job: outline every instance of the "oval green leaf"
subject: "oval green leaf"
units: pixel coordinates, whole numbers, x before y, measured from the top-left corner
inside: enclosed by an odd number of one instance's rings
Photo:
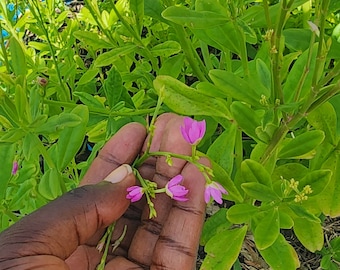
[[[234,205],[230,208],[229,209],[227,213],[227,219],[231,222],[236,224],[249,223],[249,222],[253,215],[259,212],[259,211],[258,207],[256,207],[250,204],[244,204],[238,204]]]
[[[207,254],[200,269],[203,270],[221,270],[230,269],[236,260],[238,256],[242,246],[244,238],[247,232],[247,226],[243,226],[243,227],[225,231],[217,234],[210,239],[205,247]]]
[[[266,211],[263,217],[257,225],[254,232],[254,238],[256,245],[259,250],[262,250],[267,248],[271,246],[277,239],[280,233],[280,225],[278,209],[277,208],[273,208],[268,211]]]
[[[301,158],[301,156],[310,152],[316,148],[316,147],[322,143],[325,137],[324,132],[319,130],[315,130],[311,131],[308,131],[294,138],[289,140],[289,142],[284,145],[281,150],[280,150],[278,155],[280,159],[284,159]]]
[[[314,253],[315,251],[320,250],[322,249],[324,242],[324,238],[322,226],[320,222],[313,222],[308,219],[304,218],[298,218],[294,219],[294,224],[293,228],[295,234],[299,240],[303,245],[305,247],[310,251]]]
[[[217,98],[210,97],[198,92],[194,89],[175,79],[169,76],[161,75],[156,78],[153,83],[155,88],[158,94],[162,96],[164,102],[169,108],[178,113],[186,115],[199,115],[218,116],[230,119],[230,115],[225,101],[221,99]]]

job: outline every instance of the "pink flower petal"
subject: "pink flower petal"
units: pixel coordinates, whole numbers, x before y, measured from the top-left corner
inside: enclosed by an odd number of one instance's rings
[[[206,203],[208,204],[210,200],[210,187],[208,187],[210,186],[206,187],[204,194],[204,198]]]
[[[180,129],[184,139],[189,143],[189,144],[194,145],[198,144],[203,137],[205,133],[206,129],[206,124],[205,120],[199,121],[197,121],[189,117],[185,117],[184,120],[184,125],[181,126]]]
[[[177,185],[183,180],[183,176],[179,174],[180,175],[177,175],[170,180],[167,185],[169,186],[167,187],[171,187]]]

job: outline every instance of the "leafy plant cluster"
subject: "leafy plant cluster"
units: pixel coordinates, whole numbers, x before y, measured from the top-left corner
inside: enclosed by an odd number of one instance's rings
[[[7,1],[0,1],[0,62],[0,160],[2,177],[0,183],[0,230],[4,229],[21,217],[76,186],[101,147],[122,125],[136,120],[147,125],[146,117],[154,112],[160,92],[163,100],[160,113],[169,111],[206,120],[208,133],[198,148],[212,160],[214,176],[230,193],[223,198],[234,203],[232,207],[221,209],[206,221],[201,240],[207,255],[200,269],[237,269],[237,262],[244,240],[252,239],[262,257],[272,269],[297,269],[300,265],[298,254],[281,233],[287,229],[292,230],[306,249],[323,254],[321,265],[324,269],[337,269],[339,262],[339,238],[324,244],[323,220],[327,216],[337,218],[340,214],[340,156],[339,152],[340,126],[340,35],[339,0],[228,1],[214,0],[126,0],[84,1],[86,5],[77,12],[60,0]],[[89,145],[94,147],[85,162],[79,158]],[[19,164],[19,172],[12,174],[13,161]]]

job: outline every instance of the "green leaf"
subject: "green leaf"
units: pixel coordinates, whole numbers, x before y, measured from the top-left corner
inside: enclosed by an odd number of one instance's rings
[[[109,106],[112,110],[119,102],[123,101],[131,107],[135,106],[134,105],[128,92],[124,86],[123,83],[122,78],[118,70],[113,66],[109,72],[108,71],[108,76],[103,85],[104,90],[107,100]]]
[[[133,103],[135,108],[139,108],[142,104],[144,100],[145,96],[145,91],[143,90],[138,91],[135,95],[134,93],[134,96],[132,98]]]
[[[159,75],[168,75],[174,78],[177,78],[180,74],[183,67],[184,61],[184,55],[182,54],[177,54],[179,55],[175,55],[167,59],[163,62],[161,67],[159,71]]]
[[[155,46],[151,49],[151,54],[155,57],[161,56],[162,57],[169,57],[180,52],[181,50],[181,46],[178,42],[174,41],[166,41],[162,43]]]
[[[94,61],[94,65],[95,67],[99,67],[108,66],[113,64],[122,57],[131,53],[135,51],[136,50],[136,46],[134,45],[126,45],[121,47],[113,49],[107,52],[100,54],[96,60]]]
[[[90,82],[96,77],[99,72],[99,68],[89,68],[81,77],[78,82],[78,86],[80,85],[84,85]]]
[[[255,146],[251,152],[250,157],[250,159],[255,161],[259,163],[263,160],[264,154],[268,146],[267,144],[260,142],[258,142]],[[278,151],[277,150],[273,152],[273,153],[264,166],[264,167],[268,172],[272,172],[274,169],[276,165],[277,159],[277,153]]]
[[[224,98],[228,98],[228,95],[227,95],[217,87],[213,84],[208,82],[200,82],[196,85],[197,91],[198,91],[205,95],[207,95],[213,97]]]
[[[308,197],[311,197],[317,195],[323,191],[330,181],[331,180],[332,172],[331,170],[316,170],[318,171],[313,171],[309,173],[299,181],[299,187],[302,188],[306,186],[306,185],[310,185],[313,191],[311,194],[308,194]]]
[[[203,41],[208,44],[220,50],[225,51],[229,50],[234,53],[240,54],[239,40],[236,37],[240,35],[237,33],[238,29],[236,29],[233,22],[227,22],[227,23],[213,27],[209,28],[199,29],[191,28],[192,31],[198,39]]]
[[[89,118],[89,112],[87,106],[79,105],[73,109],[71,113],[76,115],[83,120],[75,127],[67,127],[63,129],[58,140],[57,147],[56,155],[57,163],[57,167],[59,171],[63,171],[66,167],[74,158],[76,154],[79,150],[83,142],[85,136],[87,123]]]
[[[238,256],[242,246],[243,241],[247,231],[247,226],[243,226],[243,227],[225,231],[217,234],[210,239],[205,247],[207,254],[200,269],[203,270],[219,270],[230,269],[236,260]]]
[[[301,52],[300,51],[292,53],[288,54],[287,54],[283,56],[282,67],[280,71],[280,75],[281,81],[284,81],[289,73],[289,69],[291,68],[292,64],[301,54]]]
[[[319,130],[314,130],[312,131],[308,131],[292,139],[291,139],[283,146],[278,155],[280,159],[289,159],[296,158],[298,159],[303,158],[303,155],[307,154],[314,150],[316,147],[322,143],[325,137],[324,132]],[[307,159],[310,156],[306,156]]]
[[[254,30],[246,23],[240,18],[237,18],[236,21],[240,29],[244,31],[243,32],[247,43],[248,42],[250,44],[256,44],[257,42],[257,36]]]
[[[314,253],[315,251],[320,250],[322,249],[324,242],[324,238],[322,226],[320,222],[313,222],[305,218],[297,218],[295,219],[294,220],[294,224],[293,228],[295,234],[299,240],[303,245],[305,247],[310,251]]]
[[[210,70],[209,75],[214,84],[222,90],[227,95],[237,100],[248,103],[248,104],[253,105],[257,107],[260,105],[261,95],[267,94],[263,92],[258,92],[256,88],[251,85],[243,79],[231,72],[223,70]]]
[[[299,97],[295,97],[299,87],[301,78],[304,78],[304,72],[307,72],[306,69],[308,58],[308,50],[305,51],[295,62],[293,66],[288,74],[286,81],[283,88],[284,98],[286,103],[296,102],[304,99],[309,92],[311,88],[312,84],[312,78],[314,73],[316,57],[317,49],[316,44],[313,49],[310,66],[307,74],[303,84],[301,88],[301,92]]]
[[[246,194],[255,199],[259,201],[267,202],[274,201],[278,200],[279,198],[275,192],[272,189],[265,185],[255,182],[248,182],[250,183],[245,183],[241,184],[242,189],[244,190]]]
[[[272,177],[275,181],[279,181],[282,178],[289,180],[293,178],[298,181],[304,177],[309,171],[308,168],[303,165],[299,163],[286,163],[275,168],[274,173],[273,171]]]
[[[232,124],[231,124],[229,128],[228,128],[212,143],[207,152],[207,154],[210,158],[216,162],[229,174],[232,172],[234,161],[234,151],[235,145],[236,129],[236,125]]]
[[[92,95],[85,92],[76,92],[76,91],[72,94],[77,97],[78,97],[83,104],[93,108],[102,108],[104,109],[105,107],[101,102]]]
[[[56,168],[52,168],[45,172],[40,181],[38,186],[38,190],[40,194],[44,197],[49,200],[53,200],[63,194],[63,190],[61,186],[63,180]]]
[[[61,113],[60,115],[56,115],[49,118],[48,119],[45,123],[38,126],[34,128],[33,132],[37,133],[38,134],[49,134],[54,133],[58,131],[60,131],[67,127],[74,127],[80,124],[83,120],[77,115],[69,113]]]
[[[30,89],[29,96],[30,96],[29,100],[29,104],[30,112],[32,119],[33,120],[40,115],[41,102],[42,98],[40,94],[39,93],[39,88],[35,87],[33,87]]]
[[[5,134],[0,137],[0,143],[15,143],[17,142],[25,136],[26,132],[23,130],[19,128],[13,128],[8,130],[7,130]]]
[[[300,265],[299,259],[297,254],[293,247],[286,241],[283,235],[279,234],[276,240],[271,246],[266,249],[259,251],[262,256],[272,269],[279,270],[293,270],[297,269]]]
[[[288,29],[284,29],[283,32],[285,43],[287,47],[288,48],[293,51],[304,51],[308,49],[309,47],[312,34],[312,30],[308,29],[290,28]]]
[[[260,183],[261,184],[266,186],[271,189],[272,187],[272,181],[270,175],[263,166],[259,163],[253,160],[247,159],[242,162],[241,167],[242,176],[244,180],[245,183],[250,182]]]
[[[263,86],[265,86],[269,91],[267,92],[269,93],[271,92],[269,92],[272,86],[271,85],[271,73],[268,67],[264,61],[262,59],[258,58],[255,63],[256,71],[257,74]],[[267,95],[269,95],[265,97],[269,98],[271,96],[268,94]]]
[[[238,204],[231,206],[228,210],[227,215],[227,219],[231,222],[235,224],[249,223],[254,214],[258,213],[259,212],[259,208],[252,205],[243,203],[244,204]]]
[[[331,240],[330,243],[331,249],[332,247],[333,255],[334,259],[338,261],[339,263],[340,261],[340,238],[338,235],[337,237]]]
[[[88,46],[90,46],[95,50],[107,48],[112,48],[113,46],[104,36],[100,35],[97,33],[89,31],[78,30],[78,31],[73,32],[73,35],[78,39]]]
[[[211,160],[212,165],[212,169],[214,173],[214,175],[213,179],[221,184],[228,192],[228,194],[224,196],[226,199],[240,203],[243,202],[243,198],[239,191],[236,187],[234,183],[231,179],[228,173],[219,165],[215,162],[216,161]]]
[[[196,115],[219,116],[225,118],[230,118],[230,114],[225,101],[221,99],[217,98],[210,97],[202,94],[198,92],[194,89],[175,79],[169,76],[161,75],[156,78],[153,83],[154,87],[157,92],[162,98],[164,102],[169,108],[178,113],[186,115]]]
[[[242,129],[246,134],[255,140],[257,141],[261,139],[259,139],[256,131],[257,127],[261,126],[261,121],[260,117],[258,117],[255,111],[247,105],[239,101],[235,101],[230,105],[230,110],[237,123]]]
[[[200,241],[200,245],[206,245],[207,242],[216,234],[229,229],[232,224],[226,219],[226,215],[227,209],[225,208],[221,208],[213,215],[206,220],[204,224]]]
[[[292,203],[288,204],[289,208],[296,214],[296,217],[299,217],[307,219],[312,222],[316,222],[319,223],[320,221],[320,219],[313,214],[312,214],[303,206],[295,203]]]
[[[325,133],[325,140],[330,142],[331,144],[336,145],[338,140],[336,137],[337,116],[334,107],[328,102],[326,102],[308,114],[307,119],[310,124],[316,128],[316,129],[321,130]]]
[[[170,21],[174,22],[182,26],[184,25],[191,28],[198,29],[212,28],[212,27],[225,24],[228,22],[228,18],[218,13],[213,12],[209,11],[197,11],[191,10],[187,8],[176,6],[171,6],[166,9],[162,12],[162,16],[166,19]]]
[[[161,15],[161,14],[164,9],[163,4],[161,1],[162,0],[144,0],[144,9],[145,15],[146,15],[160,21],[165,22],[166,22]]]
[[[134,25],[136,28],[138,35],[141,35],[141,32],[143,27],[144,9],[144,0],[130,0],[130,9],[133,13],[134,15],[134,19],[135,23]]]
[[[317,196],[317,202],[320,208],[324,214],[332,217],[336,217],[340,215],[340,199],[339,201],[340,195],[340,155],[338,151],[334,151],[323,165],[321,169],[327,169],[332,171],[331,179],[328,184],[325,188],[322,193]]]
[[[16,85],[15,92],[15,105],[17,110],[18,116],[22,119],[28,120],[29,119],[30,119],[28,114],[27,116],[28,108],[28,102],[26,93],[24,88],[20,85]]]
[[[0,200],[4,199],[8,186],[7,186],[11,177],[12,168],[16,150],[17,146],[16,144],[8,144],[0,143],[0,155],[1,171],[0,192]]]
[[[265,212],[263,217],[257,225],[254,232],[254,238],[256,245],[259,250],[263,250],[273,245],[279,236],[280,232],[280,224],[278,210],[277,208],[273,208]]]
[[[282,209],[279,209],[279,215],[280,224],[280,228],[285,229],[291,229],[293,227],[294,223],[293,219],[290,216],[290,215],[283,211],[280,211]]]
[[[8,45],[9,43],[9,49],[11,53],[11,65],[13,69],[15,75],[18,76],[20,75],[25,76],[26,74],[26,67],[27,67],[25,54],[24,49],[23,47],[15,37],[11,37],[9,40]]]

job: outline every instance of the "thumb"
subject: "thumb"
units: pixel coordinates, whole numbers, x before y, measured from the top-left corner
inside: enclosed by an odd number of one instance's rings
[[[8,260],[20,257],[40,254],[57,256],[62,259],[69,257],[78,246],[85,243],[95,234],[97,230],[107,226],[119,218],[125,212],[129,205],[129,201],[125,198],[127,187],[135,184],[135,178],[129,165],[122,165],[107,176],[105,180],[96,185],[89,185],[80,187],[69,192],[24,218],[0,234],[0,262],[4,260]]]

